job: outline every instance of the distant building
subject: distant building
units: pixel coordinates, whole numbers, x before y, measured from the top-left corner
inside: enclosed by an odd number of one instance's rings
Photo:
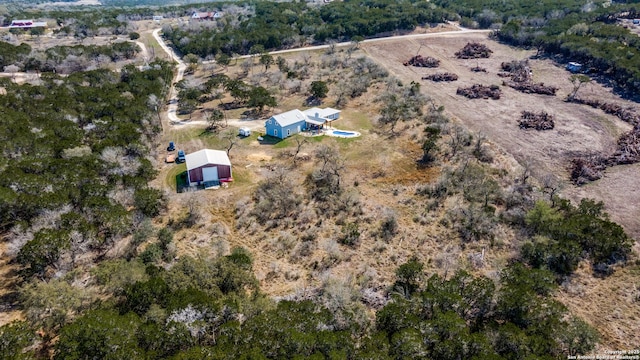
[[[266,134],[272,136],[283,139],[300,132],[304,130],[317,129],[323,128],[325,124],[330,125],[331,122],[339,119],[340,114],[340,110],[329,108],[322,109],[320,108],[313,108],[303,111],[297,109],[273,116],[265,122]]]
[[[204,149],[185,155],[189,186],[204,185],[206,187],[218,186],[222,182],[229,182],[233,180],[232,177],[231,164],[226,152],[218,150]]]
[[[45,22],[36,22],[32,19],[28,19],[30,20],[13,20],[9,26],[9,28],[26,28],[43,27],[47,27],[47,23]]]
[[[582,64],[575,62],[569,62],[567,66],[566,65],[566,69],[573,73],[576,73],[581,71],[583,66]]]
[[[161,15],[154,15],[153,18],[154,21],[160,21],[164,19],[165,18]]]
[[[194,12],[191,17],[192,19],[197,20],[209,20],[218,19],[222,17],[222,14],[216,11],[214,12]]]

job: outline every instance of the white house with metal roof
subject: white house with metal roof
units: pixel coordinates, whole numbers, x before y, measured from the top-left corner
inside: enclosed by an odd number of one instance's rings
[[[191,17],[192,19],[197,20],[209,20],[218,19],[222,17],[222,13],[218,12],[219,11],[215,11],[213,12],[194,12]]]
[[[316,107],[303,111],[297,109],[273,116],[265,122],[266,134],[272,136],[283,139],[290,136],[305,130],[322,128],[326,125],[330,125],[333,121],[338,120],[340,115],[340,110],[329,108],[322,109]]]
[[[231,163],[226,152],[218,150],[204,149],[186,155],[185,160],[187,168],[189,186],[204,185],[205,187],[216,186],[223,182],[228,182],[232,181]]]

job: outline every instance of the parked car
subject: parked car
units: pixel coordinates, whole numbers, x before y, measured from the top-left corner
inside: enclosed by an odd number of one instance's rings
[[[177,156],[176,163],[182,163],[186,161],[185,157],[185,153],[184,150],[178,150]]]
[[[251,135],[251,130],[248,128],[244,127],[239,129],[239,135],[245,137],[247,137]]]
[[[167,151],[174,151],[175,149],[175,145],[173,141],[171,141],[170,143],[169,141],[169,146],[167,147]]]
[[[176,158],[175,154],[170,154],[165,158],[165,162],[167,163],[171,163],[175,162],[175,158]]]
[[[575,62],[569,62],[569,63],[566,67],[566,69],[573,73],[576,73],[581,72],[583,65],[579,63]]]

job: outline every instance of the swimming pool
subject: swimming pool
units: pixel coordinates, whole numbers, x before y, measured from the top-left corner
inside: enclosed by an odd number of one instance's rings
[[[327,132],[327,135],[338,137],[347,138],[357,137],[361,135],[359,132],[348,131],[340,130],[332,130],[329,132]]]

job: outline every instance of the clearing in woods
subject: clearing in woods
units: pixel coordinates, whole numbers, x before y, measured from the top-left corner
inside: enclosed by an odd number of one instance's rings
[[[484,34],[466,34],[425,39],[382,42],[371,44],[363,44],[363,49],[375,60],[386,67],[393,75],[406,82],[416,81],[421,83],[423,91],[443,106],[454,121],[460,122],[474,133],[483,134],[492,142],[522,164],[528,161],[532,166],[534,176],[541,177],[549,172],[566,181],[562,194],[574,200],[588,197],[603,201],[613,220],[620,222],[634,239],[640,237],[640,210],[636,206],[640,201],[640,191],[633,186],[640,168],[640,164],[613,167],[607,170],[602,180],[579,188],[570,185],[567,168],[568,161],[576,155],[612,151],[620,134],[631,130],[631,126],[612,115],[608,115],[600,110],[563,101],[573,88],[569,80],[570,73],[561,66],[548,59],[530,59],[529,63],[533,73],[533,82],[558,87],[557,96],[526,94],[505,86],[501,86],[502,96],[500,100],[468,99],[456,94],[456,88],[475,84],[500,85],[504,79],[498,76],[502,62],[529,59],[535,52],[510,47],[491,40]],[[536,112],[544,111],[556,117],[556,128],[549,131],[521,130],[518,125],[521,112],[526,110]],[[637,104],[620,99],[611,90],[593,82],[580,91],[581,96],[638,107]],[[457,59],[454,54],[468,42],[486,43],[493,52],[488,59]],[[401,65],[419,50],[420,55],[433,57],[441,61],[439,68],[421,68]],[[419,79],[438,72],[450,72],[460,76],[456,82],[434,82]],[[471,68],[477,66],[485,68],[487,72],[471,72]]]
[[[502,62],[530,58],[535,52],[505,46],[489,39],[484,34],[466,34],[462,36],[451,36],[418,40],[393,41],[362,45],[363,49],[375,60],[404,82],[419,81],[424,92],[434,99],[437,104],[444,105],[449,116],[477,134],[483,134],[497,147],[500,154],[532,167],[533,175],[539,179],[547,174],[553,174],[564,181],[561,195],[577,201],[582,198],[593,198],[603,202],[612,219],[621,224],[636,241],[634,249],[637,254],[640,249],[640,207],[640,191],[637,187],[637,177],[640,171],[640,164],[617,166],[607,169],[602,179],[581,187],[570,184],[567,164],[574,155],[602,152],[612,153],[618,137],[631,129],[630,125],[613,116],[596,109],[563,101],[573,89],[569,80],[570,73],[550,59],[530,59],[533,82],[558,87],[556,96],[526,94],[501,85],[504,78],[497,76]],[[605,279],[593,278],[588,264],[582,264],[581,268],[572,279],[564,283],[558,297],[570,310],[596,327],[601,332],[604,349],[632,349],[640,342],[638,328],[638,265],[619,268],[613,276]],[[521,112],[526,110],[536,112],[544,111],[555,116],[555,129],[546,131],[523,130],[517,125]],[[477,83],[485,85],[500,85],[503,94],[499,100],[468,99],[455,94],[458,87],[467,87]],[[619,103],[625,106],[638,107],[636,103],[624,100],[595,81],[580,91],[581,97]],[[489,59],[458,60],[454,54],[468,42],[484,42],[493,52]],[[441,61],[439,68],[421,68],[401,65],[419,50],[420,55],[433,57]],[[420,78],[439,72],[450,72],[459,76],[458,81],[446,82],[425,81]],[[471,72],[471,67],[484,67],[488,72]]]

